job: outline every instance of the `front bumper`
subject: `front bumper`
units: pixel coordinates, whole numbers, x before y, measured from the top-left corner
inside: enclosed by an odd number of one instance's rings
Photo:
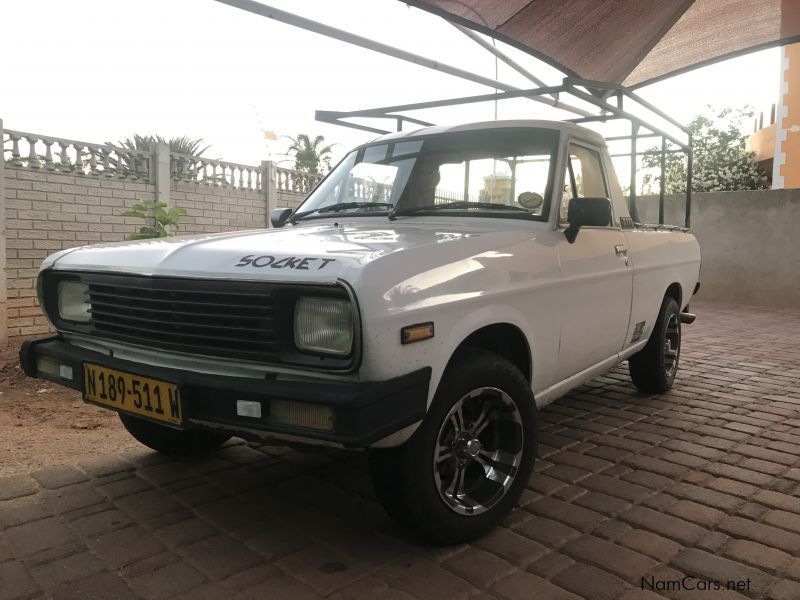
[[[348,447],[365,447],[425,417],[431,371],[429,367],[382,382],[285,381],[222,376],[148,365],[119,359],[105,354],[68,344],[57,336],[24,342],[20,351],[20,366],[28,376],[46,379],[83,392],[82,364],[87,362],[145,377],[176,383],[180,387],[187,424],[227,429],[233,433],[266,434],[273,433],[306,439],[338,443]],[[331,408],[334,415],[334,428],[327,431],[270,422],[269,406],[272,399],[278,399],[320,405]],[[47,357],[71,368],[71,379],[39,373],[36,361],[41,357]],[[237,416],[237,400],[258,401],[263,406],[261,418]]]

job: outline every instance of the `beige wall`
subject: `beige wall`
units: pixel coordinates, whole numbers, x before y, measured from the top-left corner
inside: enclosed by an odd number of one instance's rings
[[[266,205],[265,196],[260,191],[235,189],[227,187],[218,187],[192,182],[172,182],[170,193],[171,204],[186,209],[186,215],[182,217],[178,230],[179,234],[209,233],[228,230],[262,228],[267,225]]]
[[[278,191],[277,196],[277,208],[289,208],[296,209],[305,198],[305,194],[299,194],[288,192]]]
[[[700,300],[711,301],[780,306],[800,307],[800,190],[779,190],[700,193],[694,194],[691,225],[701,247],[702,259]],[[665,223],[683,224],[684,196],[671,196],[666,199]],[[654,223],[658,221],[657,197],[644,197],[637,201],[640,220]]]
[[[35,279],[41,260],[54,251],[86,244],[123,240],[142,223],[121,214],[137,200],[154,197],[156,185],[81,174],[62,174],[27,168],[15,168],[6,164],[1,188],[5,188],[4,200],[7,302],[0,295],[0,315],[5,307],[8,314],[8,337],[48,332],[48,327],[36,304]],[[800,306],[800,197],[800,190],[767,191],[695,194],[692,224],[701,246],[703,257],[700,299],[757,304]],[[266,227],[268,222],[266,195],[261,191],[236,189],[232,187],[173,181],[170,185],[170,204],[187,209],[178,232],[189,234]],[[641,221],[657,222],[657,198],[645,197],[638,200]],[[667,222],[682,223],[683,197],[667,197]],[[304,194],[277,190],[275,206],[294,208],[303,200]]]
[[[122,216],[132,203],[145,198],[155,198],[156,185],[81,174],[63,174],[25,168],[14,168],[6,164],[3,180],[5,191],[5,234],[7,302],[0,297],[0,311],[7,310],[7,329],[0,328],[0,345],[4,334],[11,337],[49,332],[49,327],[37,304],[35,284],[39,266],[44,258],[55,251],[88,244],[123,240],[143,224],[141,220]],[[177,233],[191,234],[266,227],[268,220],[266,199],[262,191],[235,189],[229,186],[215,186],[197,183],[171,181],[169,197],[170,204],[187,209]],[[305,195],[278,190],[277,205],[281,207],[296,207]]]
[[[133,232],[138,221],[121,215],[137,199],[154,196],[153,184],[118,181],[102,177],[76,176],[5,166],[6,267],[7,285],[8,336],[15,336],[46,332],[48,324],[36,305],[35,279],[41,262],[46,256],[58,250],[94,243],[123,240],[129,234]]]
[[[5,169],[4,150],[0,156],[0,349],[5,348],[8,338],[7,321],[8,323],[7,283],[5,266],[6,262],[6,243],[5,220],[6,205],[5,182]],[[0,118],[0,145],[4,146],[5,135],[4,132],[3,120]]]

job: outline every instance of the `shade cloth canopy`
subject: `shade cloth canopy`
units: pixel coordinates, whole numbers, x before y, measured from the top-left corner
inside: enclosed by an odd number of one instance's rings
[[[800,41],[800,0],[403,0],[408,4],[439,15],[451,21],[490,35],[536,56],[572,76],[636,87],[694,68],[753,50]]]

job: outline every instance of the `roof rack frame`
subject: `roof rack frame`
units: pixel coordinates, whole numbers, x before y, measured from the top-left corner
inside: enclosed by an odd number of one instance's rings
[[[554,96],[559,99],[563,95],[570,96],[598,108],[595,114],[566,118],[565,121],[575,123],[627,120],[631,125],[631,134],[606,137],[607,141],[629,141],[631,145],[630,153],[615,153],[614,157],[631,156],[631,167],[629,209],[634,222],[639,220],[636,208],[636,174],[638,170],[638,157],[647,153],[637,151],[637,142],[642,139],[661,138],[661,147],[659,165],[659,225],[664,225],[666,186],[666,158],[668,154],[682,153],[687,155],[687,188],[684,226],[689,229],[691,222],[691,179],[693,163],[692,136],[688,128],[626,88],[603,83],[582,80],[566,77],[561,85],[459,97],[347,111],[316,111],[315,117],[317,121],[386,135],[392,131],[353,122],[348,119],[389,119],[394,123],[397,131],[402,131],[404,123],[421,124],[420,120],[403,113],[414,111],[520,98],[535,98],[545,95]],[[672,133],[623,108],[623,99],[627,99],[678,129],[679,133]],[[612,104],[597,92],[606,90],[614,91],[608,98],[617,97],[617,105]],[[554,107],[576,115],[573,107],[556,101]]]
[[[564,121],[575,123],[627,120],[631,126],[631,135],[607,137],[607,141],[630,141],[631,168],[629,206],[632,219],[638,221],[636,206],[636,178],[638,167],[637,143],[639,139],[661,138],[659,206],[659,225],[663,225],[665,196],[666,154],[680,152],[687,154],[687,182],[685,212],[685,227],[689,229],[691,218],[693,161],[693,137],[689,129],[628,88],[617,84],[582,79],[570,73],[559,86],[548,86],[500,50],[495,48],[478,34],[479,29],[468,27],[469,23],[445,19],[498,59],[505,62],[540,87],[523,89],[450,65],[425,57],[251,0],[216,0],[224,4],[389,56],[495,89],[493,93],[350,111],[315,111],[316,120],[378,134],[385,134],[391,131],[347,120],[357,118],[392,120],[397,131],[402,131],[404,123],[426,126],[434,124],[402,113],[411,111],[521,98],[528,98],[574,115]],[[631,112],[625,108],[625,100],[649,112],[678,130],[679,134],[675,135]],[[563,102],[562,95],[574,98],[593,107],[595,112]],[[678,150],[668,148],[669,144],[677,146]],[[609,102],[616,97],[616,106]],[[678,138],[685,136],[685,142]]]

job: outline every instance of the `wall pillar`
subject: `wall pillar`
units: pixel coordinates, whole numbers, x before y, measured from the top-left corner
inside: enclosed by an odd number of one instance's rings
[[[5,219],[6,207],[5,184],[5,161],[3,148],[4,132],[3,122],[0,118],[0,348],[6,348],[8,341],[7,281],[6,276],[6,232]]]
[[[271,227],[270,217],[271,213],[277,207],[277,177],[275,164],[271,161],[261,161],[261,179],[262,191],[265,197],[266,219],[266,226]]]
[[[173,206],[171,202],[170,195],[171,178],[170,175],[170,152],[169,145],[165,143],[158,143],[153,158],[154,162],[153,169],[154,179],[156,194],[155,200],[164,203],[169,207]]]

